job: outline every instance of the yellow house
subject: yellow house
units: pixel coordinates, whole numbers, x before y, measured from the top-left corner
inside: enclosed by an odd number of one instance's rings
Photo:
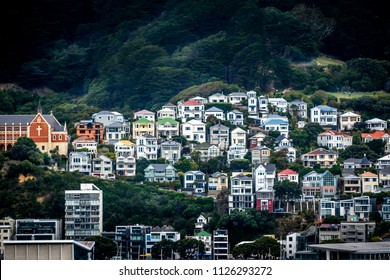
[[[142,118],[139,119],[133,122],[132,127],[132,139],[135,140],[140,136],[145,135],[143,134],[148,134],[152,136],[155,136],[155,123],[152,121]]]
[[[373,192],[377,190],[378,188],[378,175],[370,172],[366,172],[358,176],[361,178],[361,182],[362,188],[361,188],[363,193]]]

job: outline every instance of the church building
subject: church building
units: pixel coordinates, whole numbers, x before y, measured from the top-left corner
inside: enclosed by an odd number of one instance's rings
[[[60,155],[68,155],[68,134],[66,124],[62,126],[52,113],[43,115],[41,106],[39,105],[37,114],[33,115],[0,115],[0,150],[4,151],[11,150],[13,146],[19,137],[28,137],[33,140],[42,153],[50,153],[50,150],[57,149]]]

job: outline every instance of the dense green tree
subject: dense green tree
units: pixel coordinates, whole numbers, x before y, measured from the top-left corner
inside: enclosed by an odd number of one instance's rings
[[[114,241],[111,239],[107,237],[101,236],[93,236],[85,238],[85,241],[93,241],[95,242],[94,257],[95,260],[109,260],[109,259],[117,254],[117,247]]]
[[[31,138],[25,137],[19,137],[15,144],[14,145],[11,151],[11,157],[14,159],[24,161],[22,160],[27,160],[35,164],[42,164],[44,163],[44,159],[43,155],[38,148],[35,143]]]
[[[175,245],[176,249],[179,254],[181,259],[189,260],[192,259],[200,259],[201,255],[205,253],[205,245],[202,241],[192,238],[187,238],[183,239],[177,240]]]
[[[166,239],[161,241],[154,244],[152,248],[152,259],[156,260],[160,259],[160,260],[164,259],[165,260],[172,259],[173,256],[177,246],[176,247],[176,243],[171,240]]]

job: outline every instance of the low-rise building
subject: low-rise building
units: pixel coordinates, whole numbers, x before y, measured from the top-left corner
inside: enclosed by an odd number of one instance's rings
[[[385,198],[383,204],[382,202],[381,216],[384,221],[386,221],[390,222],[390,197],[386,197],[388,198]]]
[[[243,101],[248,99],[247,94],[244,92],[235,92],[228,94],[228,102],[234,105],[235,104],[239,104]]]
[[[144,171],[144,176],[146,181],[147,181],[168,182],[176,180],[178,178],[177,171],[171,164],[150,164]]]
[[[151,232],[146,234],[146,254],[151,254],[153,245],[164,240],[169,240],[173,242],[175,242],[181,239],[181,237],[180,233],[176,231],[171,227],[164,226],[162,227],[157,227],[153,228]]]
[[[147,110],[142,110],[134,113],[134,118],[135,120],[140,119],[146,119],[155,123],[156,119],[155,113]]]
[[[146,253],[146,235],[151,233],[153,227],[144,225],[119,225],[115,227],[115,241],[118,247],[118,256],[123,260],[140,260]]]
[[[175,164],[181,157],[181,153],[182,147],[181,143],[171,140],[169,140],[162,143],[161,142],[160,148],[161,158],[165,159],[167,161],[172,164]]]
[[[216,145],[212,145],[208,143],[203,143],[199,144],[193,144],[191,150],[200,153],[199,156],[201,161],[207,161],[211,159],[221,155],[221,153],[220,149]]]
[[[226,126],[223,125],[219,123],[219,124],[210,127],[210,131],[209,142],[210,144],[218,146],[221,150],[225,150],[229,148],[230,144],[230,129]]]
[[[318,226],[318,231],[319,243],[327,242],[331,240],[340,240],[341,238],[341,230],[340,232],[341,225],[339,224],[320,224],[322,225]]]
[[[319,134],[317,137],[317,145],[326,147],[330,149],[334,148],[339,149],[344,149],[352,145],[352,136],[332,130],[329,130]]]
[[[60,240],[63,238],[62,225],[62,220],[58,219],[17,219],[15,225],[15,231],[14,240]]]
[[[152,136],[155,136],[155,122],[148,120],[149,119],[140,118],[132,123],[132,138],[133,140],[137,140],[138,138],[139,137],[145,134],[148,134]]]
[[[104,155],[100,155],[98,156],[92,160],[92,171],[91,175],[99,178],[106,179],[115,179],[115,177],[113,167],[113,163],[112,159]]]
[[[385,188],[389,188],[390,186],[390,167],[389,167],[379,170],[379,183]]]
[[[296,101],[289,102],[288,105],[288,109],[290,113],[291,114],[293,115],[296,114],[300,120],[306,120],[308,116],[307,115],[307,103],[303,101],[295,100]]]
[[[231,177],[230,182],[231,180],[231,192],[228,197],[229,213],[236,209],[241,210],[245,210],[254,208],[255,203],[254,198],[253,185],[252,178],[245,176],[241,173]]]
[[[130,155],[128,156],[120,156],[116,157],[116,174],[117,176],[121,176],[134,177],[136,174],[136,158]]]
[[[96,123],[91,120],[81,120],[80,122],[75,125],[76,129],[76,135],[80,137],[87,137],[94,140],[98,143],[102,143],[104,136],[104,127],[102,123],[96,122]]]
[[[181,189],[182,191],[190,194],[201,195],[206,193],[206,183],[207,183],[205,174],[201,171],[187,171],[184,175],[184,187]]]
[[[302,193],[304,196],[328,198],[334,198],[337,193],[337,179],[330,171],[326,170],[324,173],[320,173],[313,171],[303,176],[302,181]]]
[[[190,100],[182,103],[178,102],[178,117],[181,118],[182,122],[186,122],[187,119],[194,118],[194,119],[199,121],[203,120],[204,112],[205,108],[204,104],[198,102],[194,100]]]
[[[378,118],[375,118],[365,121],[367,128],[371,130],[377,130],[382,131],[386,129],[387,129],[387,121]]]
[[[213,116],[220,120],[224,121],[225,119],[225,114],[223,110],[217,107],[214,106],[210,108],[206,110],[205,109],[204,116],[204,122],[206,122],[209,117],[212,116]]]
[[[217,93],[210,95],[208,98],[209,103],[227,103],[228,101],[228,100],[227,96],[222,93]]]
[[[224,189],[228,190],[228,177],[226,173],[218,172],[214,172],[216,173],[211,174],[208,179],[208,195],[215,196]]]
[[[370,172],[365,172],[359,175],[361,184],[361,187],[362,193],[374,193],[378,188],[378,175]]]
[[[250,150],[251,150],[259,146],[262,146],[262,143],[264,139],[267,135],[261,132],[260,132],[249,138],[249,146]]]
[[[98,143],[94,140],[86,136],[83,136],[76,139],[72,142],[72,144],[74,151],[82,151],[90,153],[92,155],[96,155],[97,153],[97,145]]]
[[[331,150],[327,150],[323,148],[318,148],[308,153],[301,155],[301,159],[304,167],[309,167],[311,168],[318,164],[322,168],[332,168],[336,163],[338,157],[338,153],[335,151]]]
[[[246,131],[238,127],[231,131],[231,144],[233,145],[246,147],[247,139]]]
[[[136,159],[144,158],[148,160],[157,160],[158,156],[158,145],[157,138],[149,134],[145,134],[143,135],[138,137],[136,141],[136,148],[137,150],[136,155]]]
[[[92,165],[91,156],[89,153],[83,152],[70,152],[69,154],[68,167],[68,171],[71,172],[77,171],[81,173],[86,175],[90,175],[92,170]]]
[[[158,111],[157,112],[157,120],[165,119],[168,118],[172,119],[176,119],[176,111],[174,109],[168,108],[163,108]]]
[[[121,123],[125,121],[124,118],[123,114],[120,113],[115,111],[101,111],[92,115],[92,122],[97,123],[101,123],[105,127],[110,124],[116,122],[121,122]]]
[[[257,146],[251,150],[252,162],[254,165],[261,164],[269,163],[271,154],[271,149],[265,146]]]
[[[289,131],[289,126],[288,121],[277,119],[270,119],[272,120],[265,121],[264,124],[264,129],[267,131],[278,131],[283,135],[286,137],[288,137]]]
[[[362,157],[364,158],[349,158],[344,161],[341,165],[342,165],[343,169],[342,173],[345,174],[353,174],[361,170],[364,170],[369,168],[372,164],[372,162],[368,160],[366,156]]]
[[[4,246],[3,242],[6,241],[12,240],[15,230],[15,220],[9,217],[4,217],[6,218],[0,219],[0,259],[3,260],[4,258]]]
[[[180,126],[179,122],[173,119],[169,118],[165,118],[157,121],[157,128],[156,126],[157,133],[157,137],[160,139],[171,139],[176,136],[179,136],[179,126]]]
[[[190,121],[182,123],[181,126],[181,135],[187,139],[189,141],[195,141],[201,143],[207,142],[206,141],[206,124],[198,120],[190,120]]]
[[[378,139],[382,140],[385,144],[385,153],[388,154],[390,153],[390,134],[385,132],[386,131],[378,131],[380,130],[369,133],[363,133],[361,134],[362,140],[364,143],[368,143],[373,140],[378,140]]]
[[[353,112],[346,112],[340,115],[339,116],[339,123],[338,127],[340,131],[351,131],[353,128],[355,123],[361,122],[361,117],[360,115]]]
[[[375,163],[376,168],[382,170],[380,169],[385,169],[390,167],[390,155],[387,155],[378,159],[376,165]]]
[[[299,183],[299,174],[296,172],[288,168],[282,171],[277,174],[278,181],[282,181],[287,180],[291,182],[294,182]]]
[[[228,112],[226,115],[226,120],[233,124],[234,125],[239,126],[243,126],[244,124],[244,117],[243,113],[237,110],[235,110]]]
[[[376,227],[375,222],[346,222],[342,221],[341,224],[341,239],[345,242],[349,243],[360,242],[366,242],[370,241],[370,237],[373,236],[375,228]]]
[[[283,98],[268,98],[268,103],[271,104],[272,107],[274,107],[276,112],[283,112],[283,113],[287,112],[288,106],[288,102]]]
[[[109,144],[114,144],[122,139],[128,139],[130,135],[130,126],[128,123],[122,122],[114,122],[105,126],[105,142]]]
[[[361,178],[353,174],[349,174],[341,178],[343,184],[342,188],[344,193],[347,194],[356,194],[361,193]]]
[[[136,145],[132,142],[128,140],[121,140],[114,144],[114,150],[116,157],[127,157],[131,156],[134,157],[135,155],[136,149]]]
[[[248,152],[248,148],[247,150],[244,146],[238,145],[231,145],[228,150],[227,153],[227,161],[229,164],[234,160],[244,159]]]
[[[320,124],[321,126],[332,127],[337,128],[337,109],[329,106],[324,105],[320,105],[311,109],[310,110],[310,120],[311,122]]]

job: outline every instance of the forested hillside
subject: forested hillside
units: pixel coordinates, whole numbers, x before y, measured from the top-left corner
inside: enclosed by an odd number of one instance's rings
[[[74,102],[86,110],[92,106],[102,109],[116,109],[125,111],[144,108],[155,109],[186,88],[210,82],[219,81],[227,84],[226,89],[255,89],[264,92],[291,87],[311,93],[319,89],[333,91],[358,91],[389,90],[389,24],[384,1],[324,1],[308,1],[304,0],[274,1],[267,0],[225,1],[219,0],[115,1],[90,0],[84,1],[53,1],[49,0],[25,1],[9,1],[5,10],[8,16],[1,19],[0,46],[0,82],[17,84],[29,90],[38,89],[38,93],[55,91],[61,93],[56,104]],[[311,62],[322,53],[348,62],[345,64],[323,65]]]

